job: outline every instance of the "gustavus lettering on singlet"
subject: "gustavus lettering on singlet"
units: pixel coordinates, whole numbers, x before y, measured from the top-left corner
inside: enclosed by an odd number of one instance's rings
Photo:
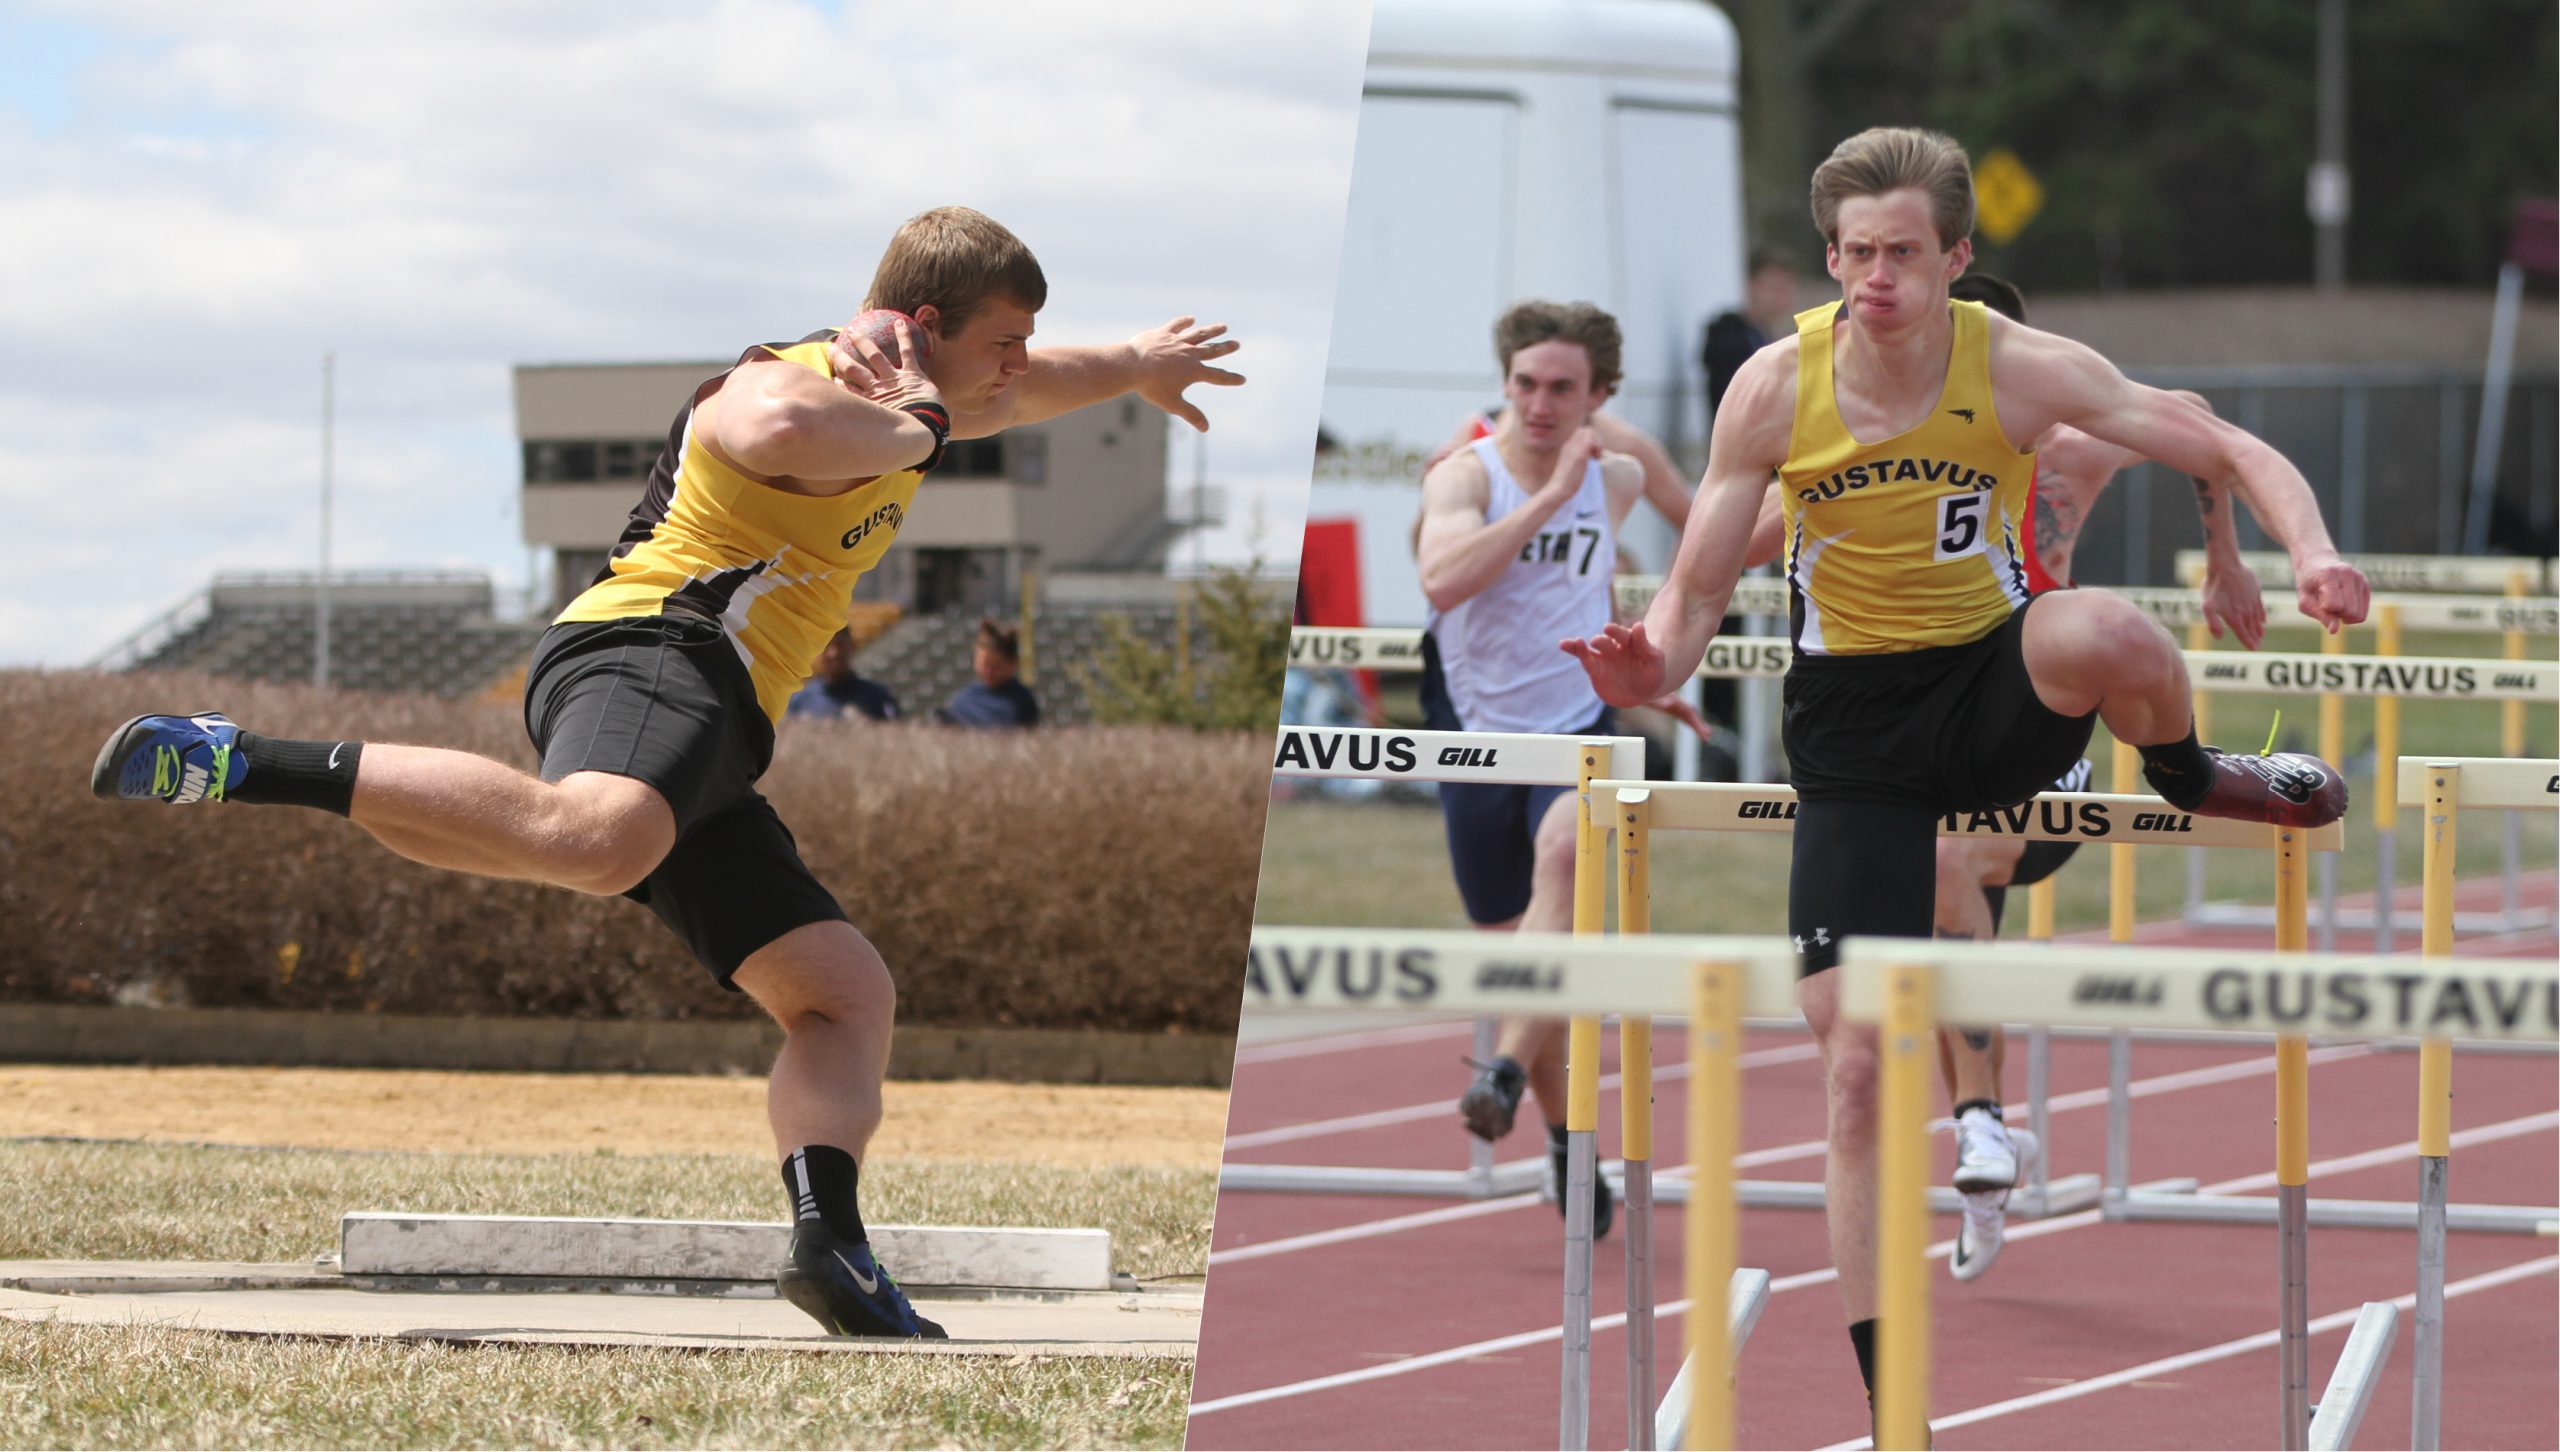
[[[1307,728],[1282,728],[1273,770],[1330,771],[1339,768],[1361,773],[1406,773],[1417,765],[1415,742],[1407,735],[1381,737]]]
[[[1428,1001],[1439,992],[1439,979],[1435,953],[1420,947],[1394,952],[1376,948],[1320,947],[1294,952],[1286,947],[1255,945],[1249,949],[1247,991],[1264,999],[1346,1001],[1365,1002],[1388,998],[1407,1003]]]
[[[1998,487],[1999,479],[1949,460],[1902,457],[1854,465],[1798,489],[1797,497],[1808,505],[1836,498],[1875,485],[1910,482],[1942,484],[1949,488],[1989,491]]]
[[[884,526],[894,532],[903,524],[903,506],[895,500],[877,508],[871,514],[844,533],[840,540],[840,547],[849,551],[857,547],[865,537]]]

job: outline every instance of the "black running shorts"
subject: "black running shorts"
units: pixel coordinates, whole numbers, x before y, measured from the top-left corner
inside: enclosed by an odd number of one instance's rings
[[[793,837],[753,785],[770,762],[774,737],[743,664],[717,623],[680,613],[554,625],[541,639],[528,672],[524,709],[526,727],[541,757],[540,777],[553,783],[579,771],[602,771],[643,781],[666,799],[676,818],[677,839],[664,860],[627,896],[646,905],[682,939],[723,987],[735,989],[732,976],[749,955],[792,930],[813,922],[846,920],[842,907],[801,861]]]
[[[1784,741],[1800,803],[1793,843],[1788,917],[1808,974],[1835,966],[1842,936],[1930,937],[1934,918],[1935,823],[1942,814],[2013,805],[2047,789],[2077,762],[2090,737],[2096,714],[2065,718],[2036,698],[2022,656],[2023,625],[2033,600],[1975,643],[1880,656],[1797,658],[1784,684]]]

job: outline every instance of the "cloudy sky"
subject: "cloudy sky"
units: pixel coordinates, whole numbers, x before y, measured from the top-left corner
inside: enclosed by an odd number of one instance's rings
[[[474,0],[322,6],[295,0],[0,0],[0,487],[18,543],[0,598],[0,665],[79,665],[226,570],[306,569],[316,560],[321,355],[336,353],[336,561],[341,568],[477,567],[520,589],[532,562],[519,534],[509,368],[520,362],[708,358],[841,319],[856,304],[885,237],[904,216],[952,200],[993,212],[1034,246],[1052,282],[1044,338],[1100,342],[1191,312],[1235,325],[1249,388],[1209,394],[1208,475],[1234,490],[1233,524],[1213,541],[1212,557],[1294,555],[1324,351],[1367,22],[1365,3],[1148,0],[914,5],[813,0]],[[1189,481],[1195,437],[1175,424],[1173,471]]]

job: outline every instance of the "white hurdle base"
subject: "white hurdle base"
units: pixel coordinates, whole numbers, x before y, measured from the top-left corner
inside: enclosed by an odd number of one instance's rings
[[[1728,1315],[1728,1343],[1732,1360],[1737,1361],[1771,1297],[1771,1276],[1765,1269],[1737,1268],[1729,1284]],[[1677,1449],[1687,1446],[1687,1430],[1693,1395],[1694,1360],[1684,1357],[1683,1364],[1656,1412],[1652,1446],[1661,1449]]]
[[[2106,1197],[2102,1209],[2109,1221],[2177,1221],[2262,1225],[2275,1223],[2277,1201],[2271,1197],[2244,1195],[2207,1195],[2140,1187],[2125,1194]],[[2313,1198],[2306,1201],[2308,1223],[2319,1228],[2415,1229],[2419,1206],[2414,1202],[2375,1201]],[[2532,1235],[2560,1213],[2560,1208],[2451,1203],[2444,1208],[2446,1229]]]
[[[576,1281],[771,1281],[787,1257],[791,1227],[779,1224],[568,1217],[522,1217],[353,1212],[341,1218],[340,1272],[347,1276],[504,1277]],[[1113,1290],[1109,1234],[1099,1229],[944,1228],[873,1225],[867,1228],[880,1259],[908,1286],[1080,1290]]]
[[[2102,1181],[2095,1173],[2080,1173],[2048,1179],[2041,1198],[2027,1185],[2012,1191],[2007,1214],[2024,1219],[2040,1219],[2097,1208],[2101,1203]],[[1736,1202],[1746,1207],[1821,1211],[1826,1208],[1825,1186],[1819,1181],[1769,1180],[1742,1180],[1735,1182]],[[1950,1186],[1931,1186],[1928,1205],[1933,1214],[1957,1214],[1963,1210],[1963,1197]],[[1656,1178],[1654,1198],[1657,1204],[1686,1204],[1689,1185],[1686,1178]]]
[[[1219,1189],[1298,1193],[1406,1196],[1483,1200],[1544,1188],[1548,1167],[1542,1157],[1495,1164],[1488,1170],[1426,1170],[1340,1166],[1265,1164],[1231,1164],[1220,1167]]]
[[[2183,915],[2184,925],[2197,928],[2239,928],[2272,929],[2275,915],[2271,907],[2239,903],[2201,902],[2188,905]],[[2555,915],[2546,909],[2518,909],[2512,912],[2456,912],[2453,925],[2457,934],[2482,935],[2541,930],[2554,925]],[[2354,931],[2373,931],[2381,926],[2381,914],[2369,911],[2337,912],[2334,927]],[[2417,910],[2399,910],[2390,916],[2394,932],[2419,933],[2423,928],[2423,913]]]
[[[2332,1376],[2313,1411],[2308,1440],[2309,1452],[2338,1452],[2351,1447],[2396,1336],[2397,1307],[2387,1301],[2363,1303]]]

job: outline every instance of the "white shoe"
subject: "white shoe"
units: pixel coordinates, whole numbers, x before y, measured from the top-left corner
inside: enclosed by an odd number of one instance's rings
[[[1998,1255],[2004,1243],[2006,1189],[1964,1194],[1960,1225],[1949,1260],[1952,1276],[1959,1281],[1971,1281],[1982,1275]]]
[[[1985,1110],[1971,1109],[1955,1122],[1958,1158],[1952,1184],[1961,1194],[1971,1195],[1991,1191],[2003,1191],[2016,1186],[2021,1157],[2011,1135],[2000,1120]]]
[[[1972,1281],[1986,1272],[2004,1245],[2005,1209],[2011,1190],[2004,1188],[1963,1194],[1962,1218],[1949,1259],[1950,1272],[1958,1281]],[[2006,1134],[2015,1167],[2031,1167],[2042,1152],[2040,1142],[2032,1131],[2022,1129]]]

